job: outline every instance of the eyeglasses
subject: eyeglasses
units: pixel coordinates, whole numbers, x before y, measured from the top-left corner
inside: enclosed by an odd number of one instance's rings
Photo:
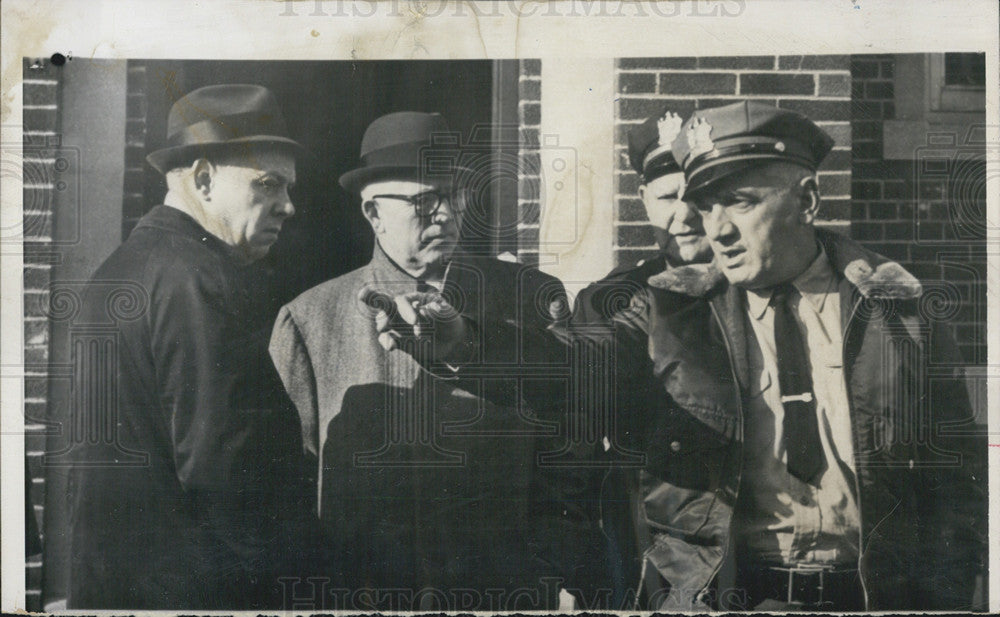
[[[407,202],[413,206],[418,216],[427,217],[433,216],[439,209],[442,203],[447,201],[452,210],[459,211],[464,210],[464,199],[456,192],[442,193],[435,191],[427,191],[413,196],[394,194],[380,194],[371,196],[368,202],[373,202],[378,199],[393,199]]]

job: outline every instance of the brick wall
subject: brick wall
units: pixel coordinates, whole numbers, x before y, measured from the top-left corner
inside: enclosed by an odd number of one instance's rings
[[[538,264],[539,227],[541,210],[540,201],[540,156],[539,147],[541,115],[541,61],[537,59],[520,60],[520,70],[518,91],[519,101],[520,146],[519,150],[520,166],[518,185],[518,225],[517,229],[518,243],[518,259],[523,263]]]
[[[146,211],[146,201],[144,192],[148,173],[145,160],[147,124],[146,65],[136,62],[130,62],[128,68],[127,85],[125,169],[124,174],[122,228],[122,240],[126,239],[134,226]]]
[[[628,164],[626,133],[637,124],[668,109],[686,118],[694,111],[727,104],[748,98],[800,112],[810,117],[835,138],[836,145],[818,172],[823,200],[820,216],[826,223],[845,228],[850,215],[851,163],[850,97],[851,81],[849,56],[776,56],[653,58],[623,58],[618,61],[616,137],[617,172],[615,264],[632,264],[657,252],[654,237],[637,194],[639,179]]]
[[[50,326],[46,316],[52,267],[55,257],[53,250],[53,203],[57,193],[67,188],[57,180],[58,171],[67,163],[58,156],[60,142],[59,133],[60,69],[43,60],[26,59],[23,64],[23,237],[24,259],[23,281],[24,297],[25,444],[26,460],[31,482],[30,495],[38,527],[44,540],[45,473],[42,466],[47,430]],[[26,570],[26,608],[30,611],[41,611],[42,554],[27,555]]]
[[[925,167],[921,161],[922,153],[915,149],[911,159],[887,160],[883,152],[883,122],[896,119],[894,78],[895,58],[890,55],[858,55],[851,58],[852,92],[851,128],[853,133],[851,235],[874,250],[898,261],[931,288],[939,291],[944,302],[940,309],[954,329],[965,362],[982,365],[986,362],[986,346],[985,146],[969,145],[977,140],[975,133],[929,136],[942,146],[935,151],[955,154],[939,166]]]

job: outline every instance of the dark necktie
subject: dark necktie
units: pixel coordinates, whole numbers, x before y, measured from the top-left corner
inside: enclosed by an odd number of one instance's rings
[[[815,478],[824,465],[824,456],[820,438],[808,355],[798,326],[788,301],[795,289],[789,282],[776,288],[772,294],[771,304],[774,310],[774,328],[780,389],[784,412],[783,428],[787,459],[787,467],[790,473],[804,482],[809,482]]]

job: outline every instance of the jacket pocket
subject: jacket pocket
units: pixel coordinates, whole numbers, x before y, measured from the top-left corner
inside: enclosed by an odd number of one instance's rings
[[[728,448],[732,443],[733,423],[731,419],[710,409],[697,409],[690,405],[684,408],[674,405],[652,421],[648,434],[646,472],[677,487],[705,491],[711,491],[718,487]]]
[[[698,534],[706,537],[715,536],[718,525],[709,523],[716,519],[715,504],[727,457],[732,447],[732,420],[712,409],[674,405],[660,416],[649,432],[650,440],[647,445],[647,467],[640,477],[644,513],[647,522],[652,528],[680,535]]]
[[[644,583],[648,577],[660,577],[665,584],[655,585],[652,590],[647,584],[646,589],[650,593],[647,609],[659,611],[704,611],[710,609],[699,601],[702,590],[708,585],[718,563],[723,557],[722,546],[701,546],[664,534],[659,534],[645,553],[646,566],[643,573]]]

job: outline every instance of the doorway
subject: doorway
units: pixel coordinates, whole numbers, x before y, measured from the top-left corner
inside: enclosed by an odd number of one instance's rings
[[[146,68],[146,153],[159,148],[164,143],[168,110],[178,96],[207,85],[226,83],[258,83],[275,93],[292,137],[302,143],[312,156],[298,165],[298,182],[291,195],[298,213],[285,224],[280,238],[262,264],[273,273],[275,300],[281,305],[308,288],[364,265],[371,256],[373,241],[369,225],[361,215],[358,198],[345,192],[338,184],[339,175],[357,166],[361,139],[365,129],[374,119],[388,113],[405,110],[441,113],[465,143],[491,133],[491,128],[517,119],[516,61],[199,61],[158,61],[140,61]],[[510,181],[492,182],[478,209],[492,224],[464,226],[463,245],[496,255],[516,245],[516,239],[496,231],[510,228],[496,223],[516,216],[516,177]],[[146,165],[143,195],[145,211],[161,202],[166,189],[162,176]]]

